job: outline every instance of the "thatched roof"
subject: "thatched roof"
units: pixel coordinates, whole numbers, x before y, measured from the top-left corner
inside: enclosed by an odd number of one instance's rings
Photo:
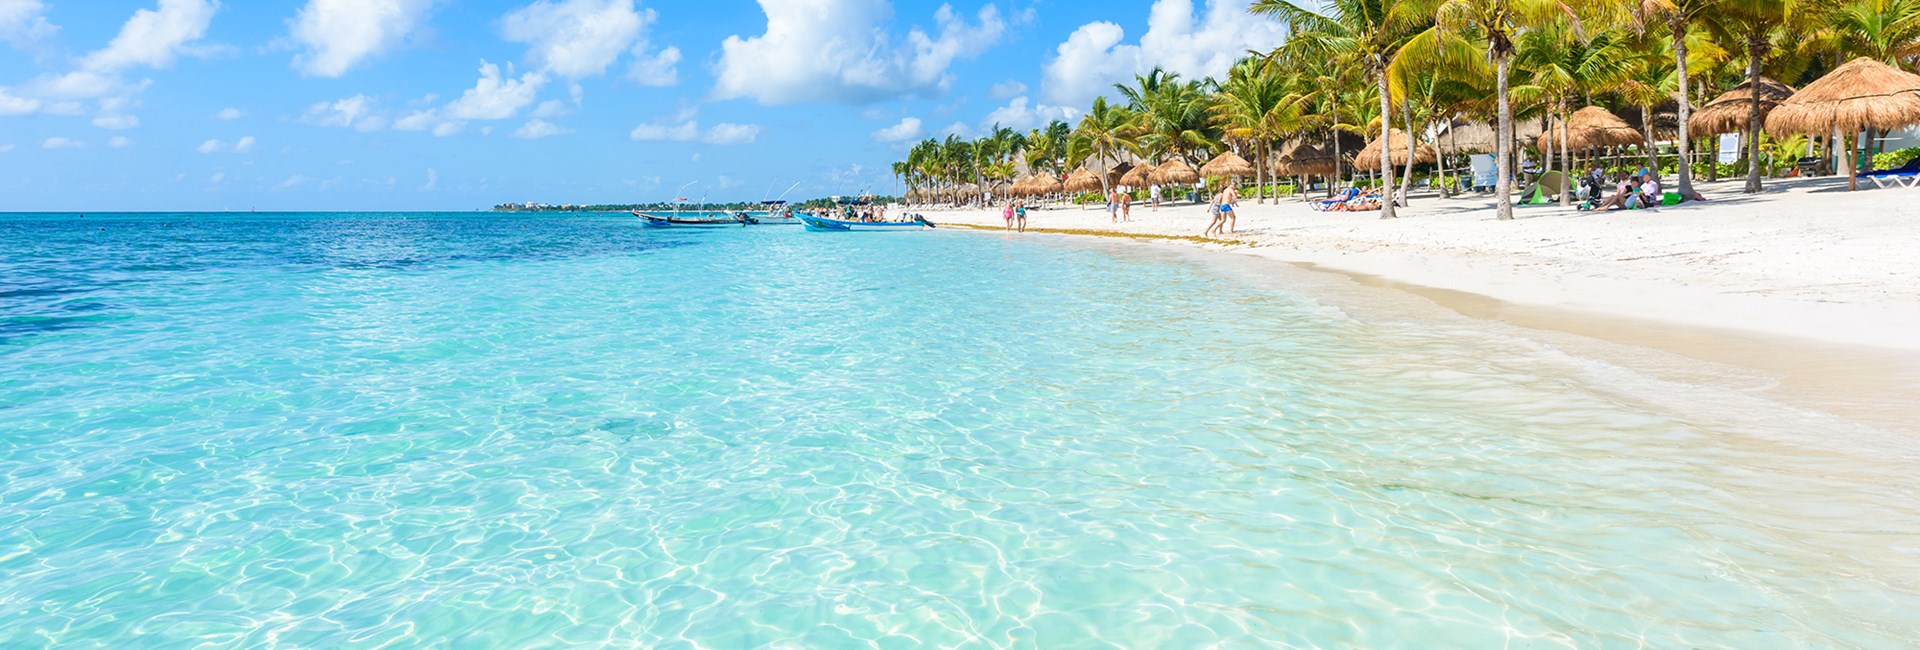
[[[1751,78],[1692,112],[1689,122],[1690,134],[1701,135],[1740,132],[1746,131],[1751,114],[1755,83]],[[1794,93],[1794,88],[1762,75],[1758,80],[1760,112],[1762,120],[1778,105]]]
[[[1253,165],[1240,156],[1228,150],[1203,165],[1200,170],[1201,175],[1208,176],[1245,177],[1256,175],[1257,171]]]
[[[1587,106],[1575,112],[1564,125],[1557,119],[1551,121],[1545,131],[1537,138],[1536,145],[1543,151],[1557,151],[1562,144],[1558,140],[1564,134],[1567,138],[1566,147],[1571,150],[1585,150],[1613,146],[1644,144],[1645,140],[1642,133],[1614,114],[1599,106]]]
[[[1101,181],[1099,175],[1085,167],[1083,167],[1071,173],[1062,183],[1065,190],[1072,192],[1083,192],[1101,189]]]
[[[1286,175],[1320,176],[1333,174],[1337,169],[1336,161],[1332,154],[1304,142],[1294,142],[1276,157],[1276,173]]]
[[[1389,129],[1387,137],[1390,152],[1388,162],[1395,166],[1407,165],[1408,156],[1409,138],[1405,132],[1398,129]],[[1374,169],[1379,167],[1381,156],[1381,138],[1376,138],[1365,146],[1355,158],[1354,164],[1361,169]],[[1426,144],[1422,144],[1414,150],[1414,162],[1419,163],[1434,162],[1438,158],[1432,147]]]
[[[1157,168],[1156,172],[1163,181],[1174,183],[1197,183],[1200,178],[1199,174],[1182,160],[1175,158],[1164,163]]]
[[[1131,187],[1145,187],[1158,182],[1158,174],[1153,166],[1144,164],[1135,167],[1120,178],[1119,184]]]
[[[1449,154],[1490,154],[1496,152],[1497,140],[1497,125],[1490,122],[1460,120],[1441,127],[1433,145]],[[1516,120],[1514,126],[1517,140],[1523,142],[1534,139],[1544,130],[1539,122],[1532,120]]]
[[[1766,131],[1778,136],[1799,133],[1825,133],[1836,126],[1846,132],[1855,132],[1866,128],[1893,129],[1920,123],[1920,77],[1865,57],[1848,62],[1784,100],[1767,116]]]
[[[1016,195],[1029,196],[1051,194],[1061,191],[1061,183],[1049,174],[1034,174],[1022,178],[1013,184],[1010,192]]]

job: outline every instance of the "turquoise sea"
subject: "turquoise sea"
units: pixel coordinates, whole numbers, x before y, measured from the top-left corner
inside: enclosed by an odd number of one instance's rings
[[[642,229],[631,216],[436,214],[0,215],[0,647],[994,647],[1563,647],[1888,648],[1920,645],[1920,507],[1912,472],[1820,444],[1821,419],[1784,408],[1754,428],[1671,405],[1680,390],[1470,323],[1356,316],[1332,299],[1289,287],[1290,270],[1250,271],[1147,245],[978,232],[806,233],[790,226],[690,232]]]

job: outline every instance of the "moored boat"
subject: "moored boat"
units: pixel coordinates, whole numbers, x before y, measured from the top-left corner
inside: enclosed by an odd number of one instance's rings
[[[800,220],[809,231],[833,231],[930,229],[936,227],[933,223],[916,214],[911,221],[857,221],[826,218],[798,212],[794,216]]]
[[[731,216],[719,218],[691,219],[668,215],[661,215],[631,211],[635,216],[641,219],[643,226],[654,228],[725,228],[729,227],[738,228],[749,224],[753,221],[744,214],[738,214]]]

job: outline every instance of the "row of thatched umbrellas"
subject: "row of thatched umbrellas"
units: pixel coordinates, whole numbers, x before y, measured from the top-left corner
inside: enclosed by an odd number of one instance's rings
[[[1688,121],[1689,131],[1696,135],[1744,132],[1754,111],[1752,102],[1757,93],[1765,130],[1774,135],[1807,134],[1826,136],[1838,132],[1849,151],[1845,168],[1851,178],[1855,135],[1867,129],[1892,130],[1920,123],[1920,76],[1865,57],[1847,63],[1799,91],[1767,77],[1753,78],[1703,105]],[[1202,177],[1253,177],[1257,170],[1243,158],[1229,151],[1204,164],[1197,172],[1178,158],[1157,166],[1122,164],[1099,173],[1083,166],[1062,180],[1047,174],[1033,174],[1012,184],[1011,193],[1030,196],[1101,190],[1103,186],[1142,187],[1158,183],[1198,183]],[[1645,134],[1602,107],[1588,105],[1564,119],[1552,118],[1537,136],[1536,144],[1542,152],[1581,151],[1646,144]],[[1416,164],[1435,162],[1439,155],[1431,144],[1410,147],[1408,133],[1391,128],[1384,139],[1376,137],[1353,157],[1353,166],[1360,170],[1376,168],[1383,154],[1393,166],[1406,166],[1410,155]],[[1276,176],[1330,176],[1341,167],[1334,154],[1298,141],[1274,158],[1271,170]],[[1457,147],[1457,153],[1484,148],[1491,151],[1491,143]]]

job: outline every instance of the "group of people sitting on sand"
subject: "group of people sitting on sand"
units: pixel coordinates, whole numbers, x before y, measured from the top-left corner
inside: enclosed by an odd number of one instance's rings
[[[1576,208],[1583,211],[1602,211],[1646,209],[1665,204],[1668,199],[1656,174],[1644,168],[1631,175],[1624,171],[1616,173],[1613,195],[1602,200],[1601,195],[1605,174],[1597,167],[1581,178],[1583,200]]]

